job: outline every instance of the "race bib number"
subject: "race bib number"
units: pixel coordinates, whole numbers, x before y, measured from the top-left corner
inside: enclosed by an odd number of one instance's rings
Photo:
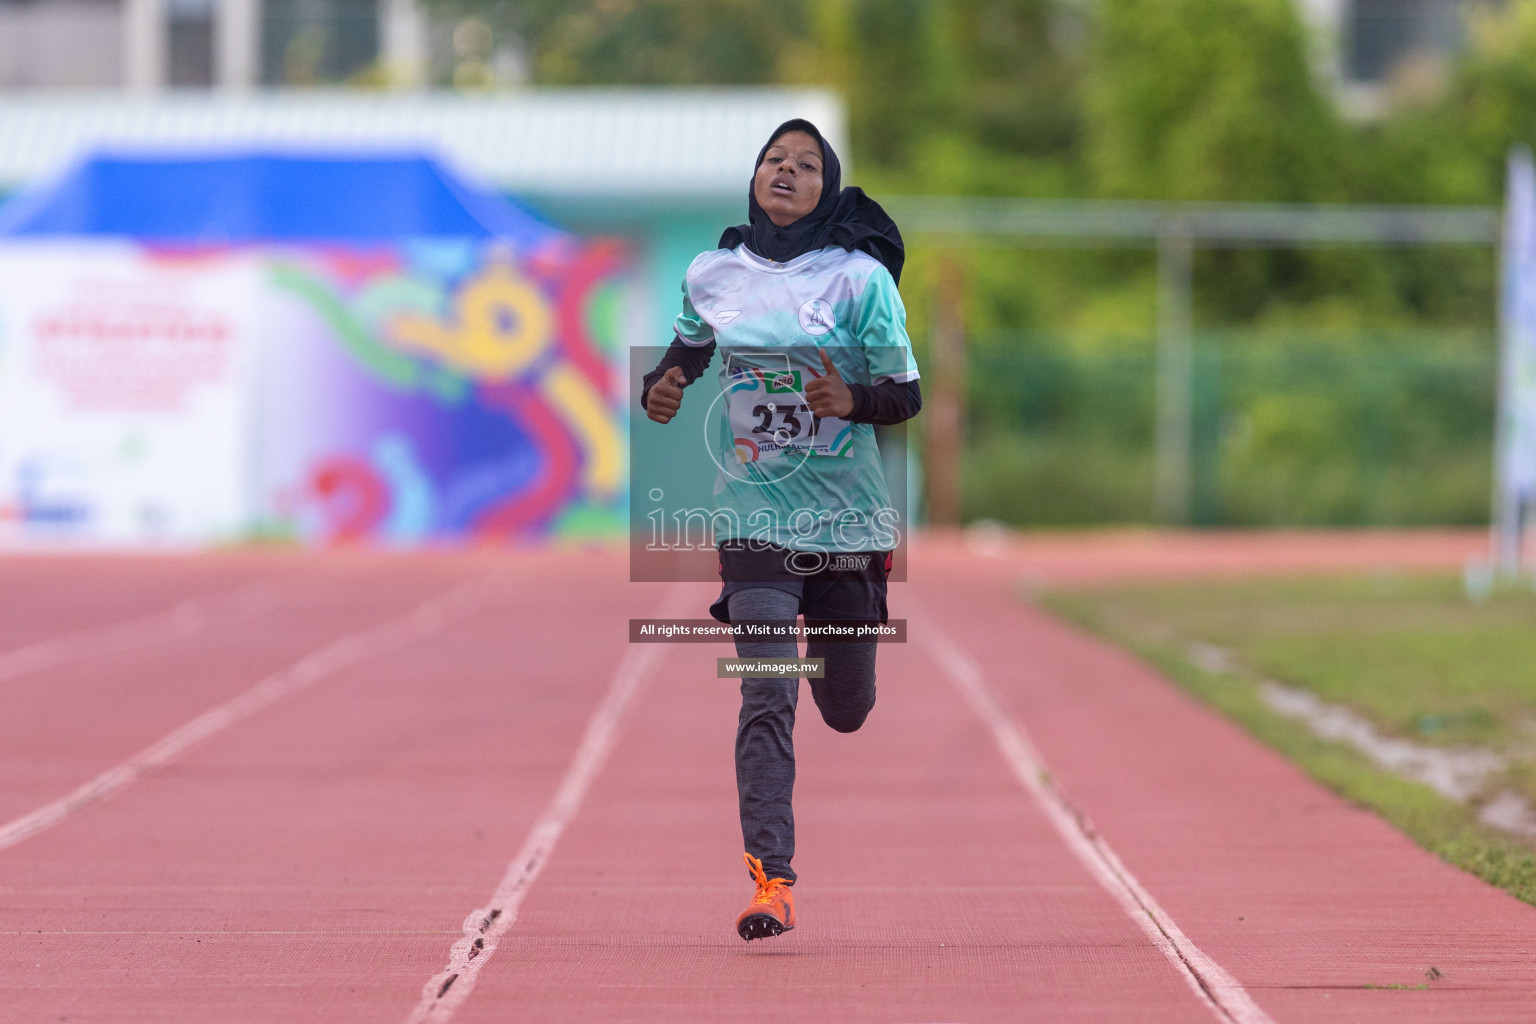
[[[738,460],[744,464],[789,455],[851,457],[852,424],[840,418],[815,416],[810,411],[804,396],[804,384],[819,375],[806,368],[769,369],[743,367],[730,371],[727,395],[728,414]]]

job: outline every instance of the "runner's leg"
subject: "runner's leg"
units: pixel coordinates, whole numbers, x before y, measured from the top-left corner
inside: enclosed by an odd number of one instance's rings
[[[812,640],[807,643],[806,658],[825,658],[823,679],[809,679],[812,695],[825,722],[833,729],[845,733],[854,732],[862,726],[876,701],[875,658],[878,644],[874,642],[839,642]]]
[[[735,747],[740,814],[745,850],[761,860],[767,877],[795,880],[796,876],[790,865],[794,852],[794,826],[791,800],[795,776],[793,731],[800,679],[754,677],[741,680],[742,702]],[[728,597],[731,622],[749,621],[794,623],[799,614],[799,601],[794,594],[769,588],[753,588],[736,591]],[[737,638],[736,646],[738,657],[799,657],[798,645],[792,639],[760,640]]]

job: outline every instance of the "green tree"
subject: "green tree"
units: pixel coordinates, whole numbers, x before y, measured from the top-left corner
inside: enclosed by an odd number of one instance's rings
[[[960,125],[977,146],[992,152],[1071,160],[1080,134],[1079,90],[1082,19],[1072,7],[1047,0],[955,0],[946,7],[949,15],[948,40],[955,54],[958,82],[955,114]]]
[[[899,173],[914,166],[922,148],[937,143],[949,156],[937,171],[927,164],[918,170],[924,186],[964,190],[962,179],[979,165],[1018,156],[1055,163],[1073,150],[1080,130],[1076,98],[1081,69],[1073,57],[1082,19],[1056,0],[643,0],[438,0],[447,9],[475,13],[520,40],[531,78],[538,84],[724,85],[777,83],[836,87],[848,98],[854,152],[859,162]],[[993,192],[1008,174],[993,173]]]
[[[785,52],[806,39],[807,0],[785,0],[772,4],[759,0],[427,0],[443,15],[479,18],[493,30],[497,47],[511,43],[521,54],[529,79],[539,85],[748,85],[778,82]]]
[[[1101,0],[1093,29],[1087,80],[1087,146],[1096,186],[1102,194],[1121,197],[1214,200],[1312,201],[1342,198],[1345,181],[1339,159],[1345,140],[1341,123],[1317,86],[1307,60],[1307,37],[1292,0]]]
[[[754,0],[631,0],[531,0],[525,5],[533,80],[549,84],[722,85],[777,82],[782,51],[806,35],[805,6],[800,0],[769,4]]]
[[[1018,158],[1067,165],[1073,161],[1079,130],[1076,29],[1082,20],[1055,0],[842,0],[822,4],[816,23],[817,65],[835,72],[831,80],[848,97],[854,146],[859,158],[929,191],[996,192],[1018,190]]]

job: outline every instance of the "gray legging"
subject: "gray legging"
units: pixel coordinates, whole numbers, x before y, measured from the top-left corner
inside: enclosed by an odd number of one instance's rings
[[[790,863],[794,853],[794,825],[791,801],[795,775],[793,732],[800,679],[752,678],[741,680],[742,704],[734,749],[742,830],[746,850],[761,859],[768,878],[797,879]],[[825,678],[808,680],[815,701],[826,723],[839,732],[850,733],[861,727],[875,702],[875,642],[807,641],[806,658],[825,658]],[[790,593],[769,588],[750,588],[730,594],[728,607],[731,621],[794,622],[798,613],[798,599]],[[799,657],[794,640],[736,640],[738,657]]]

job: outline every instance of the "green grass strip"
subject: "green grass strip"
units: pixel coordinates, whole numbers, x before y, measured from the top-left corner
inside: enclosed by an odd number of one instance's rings
[[[1179,615],[1181,589],[1141,587],[1047,593],[1038,600],[1056,614],[1134,653],[1203,702],[1240,724],[1254,737],[1297,764],[1313,778],[1353,804],[1376,812],[1422,847],[1528,903],[1536,904],[1536,859],[1529,844],[1478,823],[1476,807],[1449,800],[1429,788],[1380,769],[1350,745],[1317,738],[1305,724],[1274,712],[1262,699],[1257,679],[1239,670],[1218,672],[1193,665],[1186,656],[1190,639],[1209,640],[1197,630],[1202,616]],[[1267,590],[1261,585],[1200,584],[1201,602],[1230,616],[1236,602],[1244,602],[1253,622],[1283,606],[1293,606],[1311,588],[1327,595],[1333,581],[1312,584],[1288,580]],[[1358,641],[1351,646],[1348,628],[1330,631],[1329,644],[1342,645],[1347,655],[1369,663],[1371,650],[1382,648],[1369,628],[1356,631]],[[1229,629],[1223,643],[1244,659],[1266,645],[1257,636],[1238,637]],[[1291,671],[1282,681],[1307,687],[1310,680]],[[1136,619],[1123,614],[1128,597],[1135,603]],[[1212,632],[1223,632],[1214,622]]]

